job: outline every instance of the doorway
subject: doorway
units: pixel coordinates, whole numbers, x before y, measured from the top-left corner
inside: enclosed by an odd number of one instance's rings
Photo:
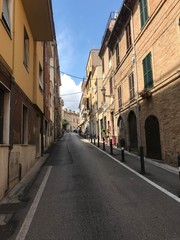
[[[132,110],[129,114],[128,119],[129,136],[129,150],[131,151],[138,152],[138,147],[137,132],[137,123],[135,114]]]
[[[152,115],[148,117],[145,122],[145,126],[146,142],[146,151],[147,157],[156,159],[160,160],[162,159],[161,148],[160,140],[159,123],[157,117],[153,115]]]

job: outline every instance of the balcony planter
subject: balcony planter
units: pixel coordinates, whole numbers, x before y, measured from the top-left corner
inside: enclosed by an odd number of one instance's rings
[[[151,90],[146,88],[142,90],[139,94],[143,99],[147,99],[151,97],[152,97],[152,93],[149,91]]]

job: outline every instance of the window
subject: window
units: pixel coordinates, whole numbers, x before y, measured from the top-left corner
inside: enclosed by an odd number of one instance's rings
[[[9,144],[9,137],[10,113],[10,93],[8,89],[3,85],[0,85],[0,144]]]
[[[0,144],[4,143],[3,142],[3,126],[4,112],[4,91],[0,89]]]
[[[118,100],[119,110],[122,106],[122,93],[121,86],[119,86],[118,89]]]
[[[147,88],[151,88],[153,85],[153,77],[152,68],[151,57],[151,53],[149,53],[143,60],[143,65],[144,81],[144,87]]]
[[[141,28],[145,25],[148,19],[148,9],[147,0],[140,0],[140,14],[141,24]]]
[[[109,63],[109,67],[113,66],[112,65],[111,59],[112,55],[112,52],[110,48],[108,48],[108,53]]]
[[[110,48],[108,48],[108,50],[109,62],[111,59],[112,53]]]
[[[41,66],[39,63],[39,84],[40,90],[43,90],[43,71]]]
[[[130,99],[133,99],[135,95],[134,92],[134,74],[132,73],[129,77],[129,87],[130,95]]]
[[[102,58],[102,73],[104,73],[104,58]]]
[[[23,62],[26,68],[28,68],[29,64],[29,38],[26,30],[24,27],[24,61]]]
[[[27,107],[23,105],[23,110],[22,119],[23,117],[22,122],[22,144],[28,144],[28,111]]]
[[[113,83],[112,78],[111,76],[109,81],[110,85],[110,95],[114,94],[113,93]]]
[[[8,30],[10,31],[11,26],[10,21],[10,6],[11,0],[3,0],[2,16],[3,21],[5,24]]]
[[[119,44],[117,44],[116,47],[116,66],[118,66],[120,62],[119,53]]]
[[[127,51],[131,46],[132,42],[131,41],[131,32],[130,21],[126,27],[126,39],[127,47]]]
[[[89,110],[90,109],[89,98],[87,98],[87,110]]]

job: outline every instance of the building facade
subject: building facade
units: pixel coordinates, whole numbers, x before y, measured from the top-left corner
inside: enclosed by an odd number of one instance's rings
[[[44,56],[45,51],[44,42],[55,42],[55,35],[51,4],[51,0],[39,1],[14,1],[0,0],[0,34],[1,38],[0,47],[0,199],[4,196],[5,192],[9,190],[25,176],[30,169],[38,160],[43,153],[45,147],[44,142],[45,133],[44,132],[44,116],[48,116],[47,110],[45,115],[44,101],[45,95],[50,94],[47,92],[45,93],[45,83],[47,83],[47,74],[45,73]],[[41,17],[38,16],[41,11]],[[49,91],[49,86],[46,90]]]
[[[102,94],[101,90],[102,86],[102,65],[100,57],[98,56],[99,52],[99,49],[92,49],[89,54],[89,56],[86,67],[86,78],[82,83],[82,91],[83,93],[81,98],[80,107],[80,114],[81,118],[80,127],[82,134],[88,135],[94,137],[101,136],[100,115],[102,112]]]
[[[62,111],[62,119],[66,121],[69,124],[67,124],[65,129],[64,130],[68,132],[76,131],[78,130],[79,122],[79,113],[77,113],[74,111],[70,110],[66,108],[65,107]]]
[[[175,165],[177,164],[177,152],[180,152],[180,103],[178,98],[180,91],[180,27],[179,23],[180,9],[180,2],[177,0],[173,1],[159,0],[155,1],[141,0],[124,0],[119,13],[110,16],[100,50],[99,55],[102,61],[103,83],[104,106],[103,115],[103,125],[116,144],[124,146],[128,150],[134,152],[139,153],[140,147],[144,149],[145,156],[154,159],[163,161],[165,163]]]

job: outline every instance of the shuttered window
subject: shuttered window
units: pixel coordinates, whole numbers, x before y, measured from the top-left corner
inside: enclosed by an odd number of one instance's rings
[[[118,100],[119,110],[122,106],[122,93],[121,86],[119,86],[118,89]]]
[[[130,48],[132,43],[131,38],[131,33],[130,22],[129,22],[126,28],[126,40],[127,46],[127,50]]]
[[[140,14],[141,24],[141,28],[145,25],[148,19],[148,9],[147,0],[140,0]]]
[[[120,62],[119,51],[119,44],[117,44],[116,47],[116,66],[118,66]]]
[[[130,99],[133,99],[135,95],[134,90],[134,75],[132,72],[131,75],[129,77],[129,85]]]
[[[149,53],[143,60],[143,65],[144,81],[144,87],[147,88],[151,88],[153,85],[153,77],[152,66],[151,53]]]

